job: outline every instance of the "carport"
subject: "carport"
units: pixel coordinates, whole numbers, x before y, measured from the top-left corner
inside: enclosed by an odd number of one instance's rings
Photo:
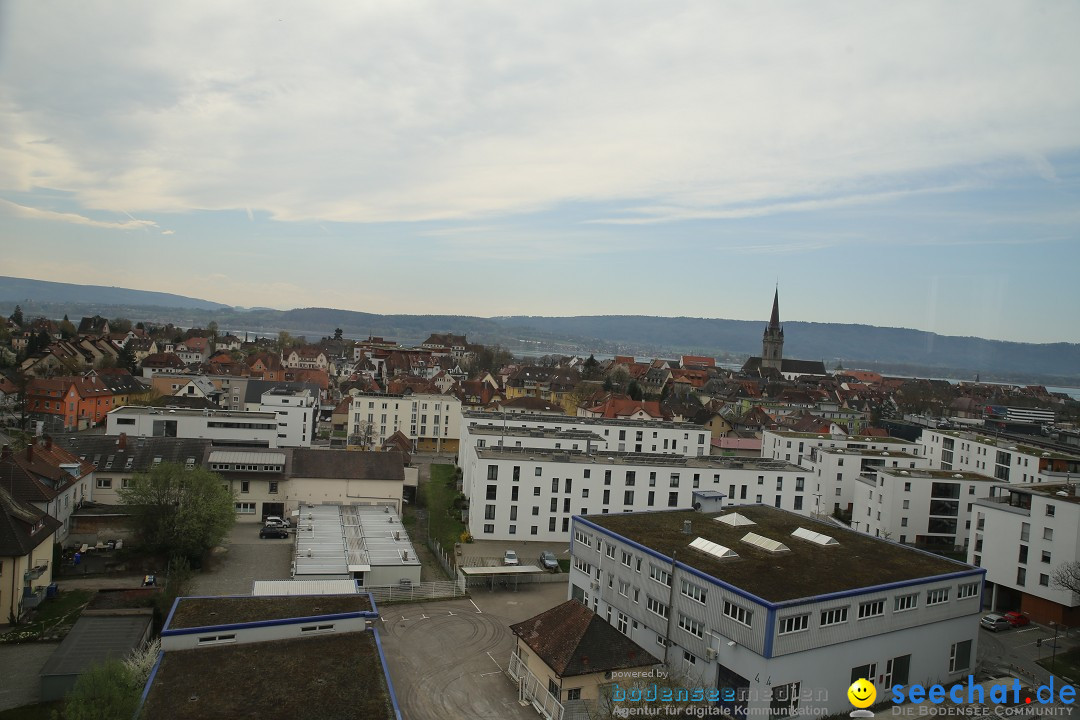
[[[525,565],[523,566],[497,566],[493,567],[471,566],[458,567],[458,571],[460,576],[459,585],[466,589],[473,588],[487,587],[492,590],[501,587],[511,588],[517,591],[519,584],[533,582],[533,577],[545,575],[546,571],[535,565]]]

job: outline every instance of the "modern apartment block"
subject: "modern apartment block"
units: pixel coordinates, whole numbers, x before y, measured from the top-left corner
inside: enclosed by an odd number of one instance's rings
[[[420,393],[404,395],[368,393],[357,393],[352,397],[349,424],[350,444],[365,446],[379,446],[395,433],[400,432],[413,442],[414,450],[424,452],[457,452],[460,434],[461,414],[461,401],[454,395]]]
[[[969,471],[978,472],[1008,483],[1030,483],[1067,481],[1068,476],[1080,473],[1080,455],[1070,454],[1005,437],[1001,437],[970,431],[927,430],[922,433],[921,443],[933,467],[945,470]]]
[[[271,412],[277,416],[277,447],[310,447],[315,434],[319,408],[319,395],[306,388],[294,390],[276,387],[262,393],[260,411]]]
[[[814,488],[814,504],[823,513],[832,513],[837,511],[852,512],[860,480],[868,477],[872,478],[877,471],[883,469],[902,469],[913,470],[930,466],[928,460],[924,457],[895,449],[885,450],[849,447],[814,447],[809,448],[809,454],[804,456],[800,465],[808,469]]]
[[[628,637],[663,659],[689,686],[735,688],[735,700],[726,704],[730,712],[759,715],[810,712],[822,715],[849,711],[846,690],[855,679],[868,678],[882,695],[889,686],[914,682],[952,684],[967,676],[975,666],[983,569],[766,506],[748,506],[721,513],[686,511],[637,512],[573,517],[569,595],[590,607]]]
[[[490,429],[521,427],[526,430],[593,433],[602,439],[599,445],[593,444],[588,448],[582,445],[581,449],[594,449],[598,452],[637,452],[669,454],[691,458],[707,456],[711,438],[702,426],[687,422],[671,422],[663,420],[631,420],[623,419],[566,417],[514,412],[488,412],[473,410],[461,414],[461,448],[458,453],[458,465],[468,462],[468,449],[495,445],[516,446],[516,439],[491,437]],[[483,427],[482,436],[472,436],[473,426]],[[569,450],[574,440],[571,439],[565,447]]]
[[[973,507],[976,502],[991,495],[1002,483],[980,473],[919,469],[890,468],[879,468],[873,475],[863,475],[858,478],[852,515],[852,527],[866,533],[936,552],[966,551],[971,533]]]
[[[762,456],[791,462],[797,465],[804,465],[804,460],[810,456],[813,449],[840,449],[856,451],[864,451],[868,454],[887,452],[891,455],[922,456],[926,453],[920,444],[898,438],[852,435],[820,434],[778,430],[764,430],[762,434]]]
[[[1009,485],[998,489],[994,496],[976,501],[973,510],[975,517],[972,541],[968,548],[968,561],[985,569],[991,609],[1020,611],[1030,616],[1033,621],[1074,626],[1080,623],[1080,599],[1073,593],[1055,585],[1052,580],[1054,569],[1080,559],[1080,501],[1073,483],[1033,485]]]
[[[172,408],[160,408],[140,406],[124,406],[111,411],[106,418],[106,435],[126,434],[133,437],[158,437],[203,438],[211,440],[215,446],[279,447],[277,414],[269,412],[258,412]]]
[[[797,512],[810,512],[811,506],[806,470],[781,461],[711,457],[690,457],[645,453],[588,453],[583,450],[483,445],[466,454],[472,458],[462,469],[464,491],[469,500],[469,530],[478,539],[566,541],[573,515],[601,514],[692,507],[696,494],[708,492],[723,494],[727,504],[765,503]]]

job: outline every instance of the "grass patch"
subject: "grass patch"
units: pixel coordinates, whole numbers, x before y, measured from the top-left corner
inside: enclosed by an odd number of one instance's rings
[[[1080,678],[1080,649],[1076,649],[1065,652],[1058,652],[1055,657],[1048,656],[1042,658],[1037,661],[1040,666],[1058,676],[1064,678],[1074,681]],[[1044,642],[1044,646],[1043,653],[1047,652]]]
[[[53,712],[61,713],[63,706],[63,701],[54,701],[52,702],[42,703],[31,705],[27,705],[9,709],[4,711],[0,711],[0,720],[50,720]]]
[[[432,464],[430,480],[422,486],[424,504],[428,512],[429,524],[429,536],[438,541],[446,552],[453,553],[454,544],[460,541],[460,537],[466,528],[460,519],[460,510],[453,507],[453,502],[458,494],[455,485],[455,469],[453,465]]]
[[[44,635],[62,637],[69,631],[94,593],[88,590],[74,590],[59,593],[57,597],[44,600],[34,611],[30,621],[13,628],[8,632],[0,636],[0,642],[24,642],[37,640]]]
[[[558,559],[557,561],[561,572],[568,573],[570,569],[571,561],[568,559]]]

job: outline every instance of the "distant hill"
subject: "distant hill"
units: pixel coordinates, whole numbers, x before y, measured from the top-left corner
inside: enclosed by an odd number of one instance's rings
[[[0,276],[0,303],[21,303],[28,300],[38,303],[84,303],[123,306],[146,306],[208,310],[221,309],[229,306],[204,300],[167,293],[91,285],[82,285]]]
[[[704,354],[735,362],[761,352],[761,338],[766,322],[684,317],[612,316],[547,317],[521,316],[487,318],[446,315],[385,315],[327,308],[299,308],[285,311],[263,308],[245,309],[171,294],[0,277],[0,304],[10,306],[22,301],[26,315],[98,314],[160,324],[169,321],[181,327],[204,326],[213,319],[224,332],[276,335],[280,330],[314,341],[341,328],[347,338],[363,338],[373,334],[407,344],[420,343],[432,333],[466,333],[472,342],[501,345],[518,354],[632,354],[640,356],[676,357],[680,354]],[[975,378],[1056,385],[1080,385],[1080,343],[1032,344],[940,335],[909,329],[829,323],[785,322],[785,357],[824,361],[830,370],[838,363],[907,375]]]

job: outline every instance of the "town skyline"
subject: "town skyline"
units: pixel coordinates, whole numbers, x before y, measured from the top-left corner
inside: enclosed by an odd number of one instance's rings
[[[163,291],[245,307],[329,307],[378,313],[553,316],[631,314],[759,320],[778,282],[786,321],[855,323],[1022,342],[1080,342],[1080,326],[1064,320],[1080,300],[1072,272],[1080,263],[1080,91],[1070,74],[1080,61],[1074,40],[1080,9],[1069,3],[910,3],[890,8],[831,3],[785,9],[685,3],[676,7],[547,5],[541,8],[325,5],[316,14],[252,3],[198,9],[138,4],[70,7],[64,24],[40,3],[7,3],[0,36],[0,234],[5,275]]]

